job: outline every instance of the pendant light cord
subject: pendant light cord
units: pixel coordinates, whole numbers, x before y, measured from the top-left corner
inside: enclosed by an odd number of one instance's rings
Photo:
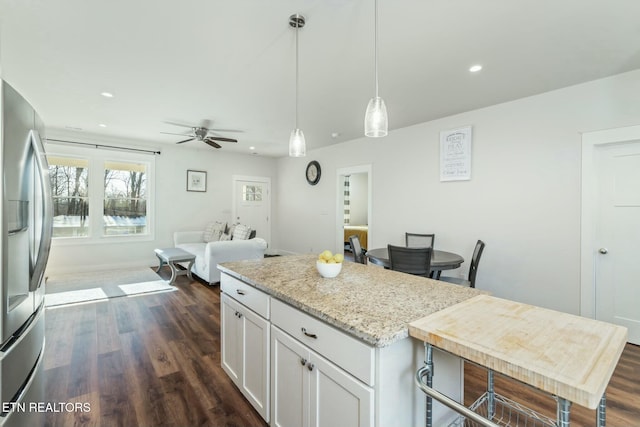
[[[296,64],[295,62],[296,83],[295,92],[296,90],[295,115],[295,128],[298,129],[298,109],[299,75],[299,51],[298,42],[299,22],[297,22],[296,25],[295,37],[296,51]]]
[[[375,7],[374,18],[374,59],[375,81],[375,95],[378,99],[378,0],[375,0],[374,3]]]

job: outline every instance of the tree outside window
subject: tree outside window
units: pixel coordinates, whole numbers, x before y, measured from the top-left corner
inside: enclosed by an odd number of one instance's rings
[[[104,198],[103,221],[103,235],[108,236],[121,235],[144,234],[148,233],[147,222],[147,172],[145,164],[113,161],[106,161],[104,171]]]
[[[89,197],[88,167],[89,163],[88,159],[56,157],[49,156],[48,160],[53,202],[53,237],[84,237],[89,235]]]

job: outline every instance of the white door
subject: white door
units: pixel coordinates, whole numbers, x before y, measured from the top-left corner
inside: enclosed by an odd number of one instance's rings
[[[256,237],[260,237],[270,243],[270,181],[268,178],[234,177],[234,201],[233,223],[241,223],[249,226],[256,231]]]
[[[248,309],[244,308],[238,312],[242,322],[243,335],[242,336],[243,343],[242,347],[242,390],[246,397],[267,423],[269,420],[269,373],[268,369],[269,365],[269,322]]]
[[[272,358],[271,381],[271,425],[275,427],[308,427],[309,412],[309,398],[308,394],[309,376],[307,372],[310,353],[307,348],[274,326],[271,326],[271,333],[272,338],[271,345]]]
[[[597,148],[596,163],[598,182],[598,211],[596,221],[595,241],[596,262],[595,266],[596,290],[595,306],[597,319],[625,326],[629,329],[629,342],[640,345],[640,311],[638,307],[640,296],[640,140],[632,143],[603,145]]]
[[[335,426],[350,427],[372,427],[374,419],[373,412],[373,390],[369,388],[344,371],[320,356],[312,353],[310,369],[311,378],[310,385],[310,427],[331,427]]]

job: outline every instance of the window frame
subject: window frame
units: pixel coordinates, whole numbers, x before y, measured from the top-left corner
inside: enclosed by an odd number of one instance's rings
[[[151,241],[155,239],[155,155],[97,148],[90,148],[65,145],[49,145],[47,147],[47,156],[80,159],[85,159],[89,160],[88,173],[89,215],[88,236],[66,237],[57,237],[53,239],[54,245],[102,244],[107,243],[125,243]],[[144,164],[146,168],[146,222],[147,232],[143,234],[117,235],[105,235],[103,226],[104,204],[105,199],[104,176],[107,162],[130,163]]]

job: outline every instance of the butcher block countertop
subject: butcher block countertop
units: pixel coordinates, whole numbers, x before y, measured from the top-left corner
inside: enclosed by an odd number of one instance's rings
[[[322,278],[316,270],[316,255],[292,255],[224,263],[217,266],[221,271],[247,283],[288,304],[321,320],[373,346],[384,347],[408,336],[408,324],[413,321],[485,292],[439,281],[352,262],[344,262],[341,273],[336,278]]]
[[[627,329],[616,325],[485,295],[480,295],[410,323],[409,332],[411,336],[456,355],[575,403],[593,409],[597,407],[609,381],[627,340]]]

